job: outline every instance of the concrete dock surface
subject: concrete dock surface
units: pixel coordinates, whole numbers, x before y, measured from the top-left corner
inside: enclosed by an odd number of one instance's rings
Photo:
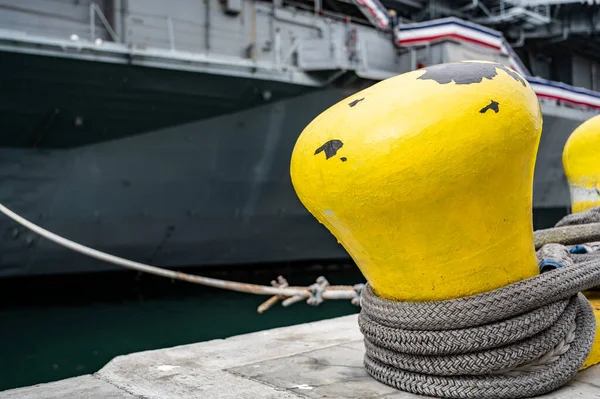
[[[280,399],[303,398],[372,398],[417,399],[426,397],[401,392],[378,382],[366,373],[363,366],[364,347],[357,323],[357,314],[333,319],[241,335],[230,338],[120,356],[114,359],[97,373],[50,383],[0,392],[0,399],[101,399],[158,399],[217,398],[253,399],[266,398]],[[558,390],[541,398],[600,398],[600,367],[593,367],[578,374],[570,383]],[[218,320],[207,320],[207,323],[218,323]]]

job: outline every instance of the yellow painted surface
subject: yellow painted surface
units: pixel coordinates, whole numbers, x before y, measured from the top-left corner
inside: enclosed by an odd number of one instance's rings
[[[332,106],[309,124],[298,139],[291,159],[291,178],[298,196],[309,211],[328,228],[353,258],[378,296],[394,300],[426,301],[462,297],[494,289],[539,274],[533,245],[532,206],[532,186],[534,165],[542,126],[542,116],[538,99],[529,84],[515,72],[497,64],[482,61],[429,67],[397,76],[378,83]]]
[[[594,343],[591,351],[583,365],[580,369],[584,369],[596,364],[600,363],[600,324],[597,322],[600,318],[600,291],[585,291],[584,294],[591,304],[594,312],[597,323],[596,324],[596,333]]]
[[[600,201],[573,201],[572,204],[571,209],[572,207],[572,213],[576,213],[583,212],[595,207],[600,206]]]
[[[568,180],[571,192],[571,207],[573,213],[581,212],[600,205],[600,196],[595,195],[595,191],[600,188],[600,116],[596,116],[579,125],[570,136],[565,145],[563,152],[563,167]],[[595,340],[591,351],[582,367],[584,369],[596,364],[600,363],[600,324],[597,322]],[[600,291],[586,291],[585,295],[591,304],[597,321],[600,318]],[[586,195],[586,190],[592,194]]]
[[[583,196],[578,194],[575,190],[584,191],[589,188],[593,194],[596,190],[600,190],[600,114],[584,122],[573,131],[566,143],[563,152],[563,167],[571,189],[572,213],[581,212],[600,205],[600,195]]]

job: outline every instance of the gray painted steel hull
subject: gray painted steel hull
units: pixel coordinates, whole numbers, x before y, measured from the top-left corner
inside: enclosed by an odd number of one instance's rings
[[[265,93],[272,102],[310,92],[311,87],[273,81],[181,71],[36,55],[23,54],[0,51],[0,118],[2,125],[0,132],[0,147],[53,148],[71,148],[125,137],[175,125],[227,114],[267,103]]]
[[[289,161],[295,140],[306,124],[322,111],[346,95],[335,90],[310,94],[241,112],[85,147],[65,150],[0,149],[0,201],[27,218],[54,232],[100,250],[152,264],[172,267],[348,258],[347,254],[331,235],[304,208],[295,195],[289,176]],[[107,270],[114,267],[62,248],[1,217],[2,247],[0,254],[0,276],[7,276]],[[540,208],[568,206],[568,192],[560,162],[562,147],[570,131],[580,122],[546,117],[535,181],[535,202]]]
[[[169,267],[342,259],[349,256],[324,227],[309,214],[297,199],[289,177],[289,163],[294,144],[301,131],[314,117],[350,93],[332,89],[304,94],[298,88],[294,97],[237,112],[227,112],[241,104],[233,100],[214,117],[209,119],[198,109],[198,121],[144,133],[134,129],[137,121],[150,111],[142,109],[128,114],[126,107],[114,116],[129,124],[112,135],[102,136],[91,128],[91,135],[74,142],[68,137],[77,134],[77,127],[51,124],[39,143],[42,148],[25,147],[21,139],[5,136],[0,153],[0,201],[16,212],[56,233],[97,249],[142,262]],[[109,270],[115,267],[70,251],[41,238],[2,216],[0,220],[0,277]],[[534,187],[534,206],[540,208],[567,208],[569,201],[560,156],[567,137],[581,121],[545,116]],[[184,112],[160,123],[173,125],[177,120],[193,118],[194,112]],[[197,76],[188,83],[202,87],[208,76]],[[25,76],[31,72],[12,68],[15,76]],[[107,86],[103,94],[124,93]],[[7,112],[3,120],[14,122],[23,116],[11,117]],[[79,101],[92,101],[97,91]],[[6,109],[10,101],[6,96],[1,108]],[[8,148],[13,138],[20,147]],[[234,99],[239,93],[220,93]],[[181,87],[171,87],[175,96]],[[161,110],[158,97],[153,103]],[[66,97],[57,96],[58,101],[66,101]],[[153,85],[165,86],[153,79]]]
[[[569,136],[583,121],[547,115],[544,115],[543,126],[543,131],[539,146],[536,164],[534,184],[534,207],[539,208],[570,208],[570,195],[568,186],[562,164],[562,153],[566,142]]]
[[[56,233],[97,249],[151,264],[167,266],[211,265],[348,258],[347,254],[331,235],[306,211],[296,197],[289,176],[289,160],[297,137],[306,124],[327,107],[345,96],[340,92],[328,90],[228,115],[80,148],[56,150],[0,149],[0,201],[21,215]],[[0,254],[0,276],[108,270],[110,266],[62,248],[1,217],[2,247]]]

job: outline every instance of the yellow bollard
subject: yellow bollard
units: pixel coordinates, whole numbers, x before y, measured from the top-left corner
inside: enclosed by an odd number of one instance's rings
[[[569,184],[572,212],[577,213],[586,211],[594,207],[600,206],[600,115],[589,119],[577,127],[569,137],[565,145],[562,158],[564,171]],[[594,345],[591,352],[583,366],[585,368],[600,362],[600,324],[597,324]],[[600,293],[596,291],[586,291],[585,295],[591,304],[597,320],[600,319]]]
[[[536,95],[524,78],[503,65],[481,61],[470,61],[429,67],[397,76],[378,83],[336,104],[321,114],[308,125],[297,140],[291,159],[291,178],[298,197],[308,210],[337,238],[354,260],[377,295],[383,298],[400,301],[433,301],[464,297],[492,290],[539,274],[533,240],[532,211],[532,188],[534,167],[542,126],[541,108]],[[584,367],[598,362],[598,341]]]
[[[576,128],[567,140],[563,152],[563,166],[570,188],[572,211],[575,213],[585,211],[595,207],[600,206],[600,115],[589,119]]]
[[[403,74],[378,83],[332,106],[308,125],[298,139],[291,158],[291,178],[298,196],[309,211],[328,228],[352,257],[377,295],[390,300],[418,301],[441,300],[467,296],[495,289],[539,274],[533,243],[532,210],[532,185],[535,160],[542,127],[542,114],[537,96],[524,78],[502,65],[488,62],[463,62],[435,66]]]

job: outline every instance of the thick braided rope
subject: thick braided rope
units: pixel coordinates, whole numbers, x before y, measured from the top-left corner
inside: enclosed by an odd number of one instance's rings
[[[447,398],[519,398],[535,396],[552,391],[568,382],[579,369],[589,354],[595,336],[595,318],[587,299],[578,292],[600,285],[600,258],[553,270],[490,292],[452,300],[429,302],[396,302],[377,297],[368,284],[362,292],[359,325],[365,339],[365,369],[377,380],[402,390],[418,394]]]

